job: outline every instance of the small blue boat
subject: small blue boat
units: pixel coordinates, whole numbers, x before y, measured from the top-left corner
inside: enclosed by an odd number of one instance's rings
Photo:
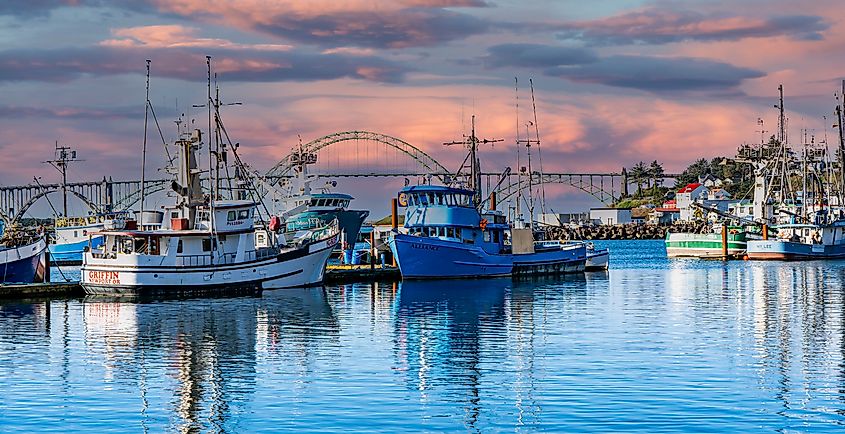
[[[798,260],[831,259],[845,258],[845,221],[838,220],[829,224],[787,224],[777,226],[777,239],[757,240],[748,240],[746,254],[750,260]]]
[[[89,246],[89,237],[93,248],[99,248],[103,243],[103,236],[98,234],[101,230],[124,226],[122,222],[129,218],[127,213],[105,213],[86,217],[72,218],[60,218],[56,220],[55,235],[49,247],[52,263],[68,265],[81,264],[84,249]]]
[[[481,213],[477,210],[473,201],[475,191],[445,186],[422,185],[406,187],[399,193],[407,204],[404,227],[408,233],[395,233],[390,240],[390,247],[404,278],[464,278],[574,273],[584,271],[586,259],[586,245],[582,243],[563,243],[555,241],[535,241],[531,229],[512,229],[501,212],[492,210]]]
[[[45,237],[41,235],[29,235],[19,232],[9,233],[4,234],[4,242],[0,246],[0,283],[30,283],[44,281],[46,269],[46,257],[45,253],[47,249]]]

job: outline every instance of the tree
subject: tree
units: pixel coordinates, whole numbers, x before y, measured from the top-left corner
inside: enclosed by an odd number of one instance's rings
[[[648,177],[648,171],[643,161],[640,161],[633,166],[630,170],[630,175],[633,179],[637,186],[637,191],[636,196],[641,198],[642,192],[642,187],[643,183]]]
[[[662,183],[665,172],[663,167],[656,159],[648,166],[648,171],[650,178],[654,181],[653,184],[652,194],[656,194],[656,191],[660,183]]]

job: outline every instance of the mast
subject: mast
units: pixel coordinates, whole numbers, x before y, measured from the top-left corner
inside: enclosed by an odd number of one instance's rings
[[[481,195],[481,180],[480,161],[478,157],[478,145],[483,144],[500,142],[505,139],[478,139],[475,132],[475,115],[472,116],[471,133],[469,137],[465,136],[465,140],[448,142],[442,143],[447,146],[461,144],[469,146],[469,153],[467,157],[470,165],[469,184],[470,189],[474,191],[474,195],[473,202],[475,207],[478,208],[482,202]],[[464,167],[462,166],[458,173]]]
[[[845,199],[845,134],[843,124],[845,121],[845,80],[842,80],[842,89],[839,98],[837,98],[839,103],[835,109],[838,127],[839,145],[840,186],[840,191],[839,201],[840,208],[843,204],[843,199]]]
[[[143,228],[144,219],[145,197],[145,168],[146,158],[147,138],[148,116],[150,105],[149,95],[150,81],[150,69],[151,59],[146,59],[146,88],[145,105],[144,128],[142,151],[141,195],[139,219],[139,227]]]
[[[206,55],[207,67],[207,103],[206,103],[208,111],[208,148],[209,180],[209,188],[210,192],[209,199],[209,214],[210,232],[214,233],[214,203],[216,198],[214,174],[214,169],[212,165],[213,152],[212,147],[212,119],[212,107],[213,101],[211,95],[211,56]],[[214,249],[211,250],[213,253]]]
[[[67,168],[69,163],[76,161],[81,161],[76,159],[77,152],[69,147],[67,146],[59,146],[56,140],[55,147],[54,160],[45,161],[59,171],[62,175],[63,212],[63,217],[68,218],[67,191]]]
[[[517,159],[517,175],[518,179],[516,207],[515,211],[514,220],[519,220],[522,218],[521,213],[522,187],[522,177],[520,143],[519,131],[520,127],[519,120],[519,111],[518,88],[518,78],[515,76],[515,90],[516,112],[516,137]]]

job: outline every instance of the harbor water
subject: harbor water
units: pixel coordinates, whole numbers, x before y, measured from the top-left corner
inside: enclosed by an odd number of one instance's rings
[[[781,262],[667,260],[662,240],[595,242],[611,249],[611,271],[541,280],[488,279],[367,284],[268,291],[257,297],[124,301],[100,297],[42,301],[0,301],[0,432],[364,432],[441,431],[660,432],[844,432],[845,419],[845,261],[785,263]],[[79,270],[61,268],[72,279]]]

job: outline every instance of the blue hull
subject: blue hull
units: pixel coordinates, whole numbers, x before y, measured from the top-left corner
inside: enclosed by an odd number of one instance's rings
[[[24,258],[12,260],[6,262],[0,262],[0,283],[30,283],[43,281],[45,269],[45,256],[43,250],[39,253],[33,255],[27,254],[34,247],[30,245],[19,248],[23,253]]]
[[[395,234],[390,243],[390,247],[395,257],[403,278],[469,278],[517,275],[562,274],[583,271],[586,259],[586,245],[565,249],[555,249],[529,254],[490,254],[475,245],[429,237],[420,237],[402,234]]]
[[[60,264],[65,264],[82,263],[83,250],[88,244],[88,240],[75,243],[61,244],[50,244],[49,249],[52,262]],[[91,238],[91,244],[94,249],[102,246],[104,238],[101,236]]]
[[[390,243],[390,247],[396,260],[403,278],[457,278],[507,276],[511,274],[513,266],[511,255],[495,255],[489,254],[479,247],[458,242],[441,240],[436,238],[426,238],[400,234],[395,234]]]
[[[835,245],[809,244],[793,242],[781,240],[753,240],[748,241],[746,253],[749,259],[774,260],[804,260],[845,258],[845,245],[841,244]]]

